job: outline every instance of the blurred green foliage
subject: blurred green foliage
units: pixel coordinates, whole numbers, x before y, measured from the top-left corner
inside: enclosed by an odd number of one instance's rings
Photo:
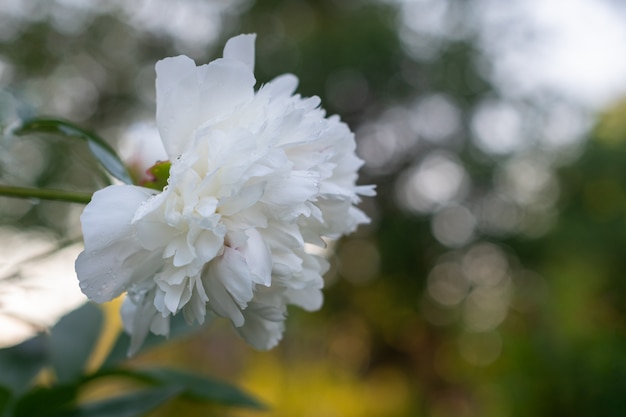
[[[576,106],[553,96],[538,102],[511,99],[490,79],[489,64],[471,17],[481,13],[479,1],[444,1],[470,29],[463,35],[410,32],[403,20],[402,2],[354,0],[278,0],[238,1],[207,17],[204,25],[215,25],[215,35],[204,43],[181,36],[186,26],[159,31],[132,18],[140,10],[114,2],[107,10],[85,1],[86,6],[29,0],[32,16],[19,19],[0,9],[0,17],[18,27],[13,34],[0,30],[0,87],[15,95],[22,115],[47,114],[73,120],[116,144],[131,124],[154,118],[153,64],[162,57],[185,53],[204,63],[215,57],[225,38],[240,32],[257,32],[257,76],[259,84],[288,71],[299,76],[301,95],[319,95],[329,113],[338,113],[356,131],[360,154],[366,159],[361,181],[378,185],[378,196],[362,204],[374,221],[333,247],[324,308],[314,314],[291,310],[285,340],[271,353],[254,353],[218,324],[183,342],[176,342],[134,360],[131,365],[169,364],[238,382],[271,404],[271,412],[225,411],[174,401],[157,415],[209,413],[238,416],[266,415],[417,416],[441,417],[456,416],[622,416],[626,407],[626,281],[622,275],[626,267],[626,107],[622,102],[598,117],[595,130],[558,148],[549,145],[549,108],[572,108],[564,125],[576,125]],[[79,163],[76,153],[88,159],[87,149],[60,141],[52,144],[32,138],[33,145],[1,144],[1,152],[32,163],[34,175],[28,176],[4,161],[0,181],[92,191],[103,185],[89,163]],[[60,203],[41,202],[36,205],[0,198],[1,224],[26,228],[45,227],[63,237],[76,221]],[[478,119],[486,104],[496,102],[495,110],[513,109],[523,123],[523,145],[506,153],[488,149],[481,140],[480,131],[499,126],[498,112],[490,112],[486,129]],[[153,9],[156,15],[197,6],[202,2],[185,1]],[[54,18],[56,12],[85,21],[65,31]],[[427,45],[422,57],[410,45]],[[0,410],[5,391],[0,386]]]

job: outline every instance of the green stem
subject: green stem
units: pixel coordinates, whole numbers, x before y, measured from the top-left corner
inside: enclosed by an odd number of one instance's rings
[[[0,185],[0,196],[14,197],[19,198],[50,200],[60,201],[84,204],[87,204],[91,201],[92,195],[87,193],[66,191],[59,190],[18,187]]]

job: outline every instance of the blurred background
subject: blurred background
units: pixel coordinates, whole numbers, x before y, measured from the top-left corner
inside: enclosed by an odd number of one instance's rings
[[[111,0],[0,0],[0,124],[8,125],[30,114],[62,117],[97,132],[130,159],[137,155],[131,141],[154,133],[154,63],[163,57],[184,54],[203,64],[219,56],[225,40],[238,33],[257,32],[257,86],[287,71],[300,77],[299,94],[320,96],[329,114],[339,114],[357,134],[358,153],[365,161],[360,182],[377,184],[378,196],[361,203],[373,223],[333,245],[324,308],[313,314],[291,309],[283,342],[271,352],[255,352],[238,338],[226,322],[218,320],[197,334],[133,359],[134,364],[156,363],[204,373],[241,385],[271,406],[270,412],[255,412],[175,402],[153,415],[372,417],[425,416],[429,417],[626,416],[626,98],[626,5],[614,0],[235,0]],[[83,303],[72,263],[80,249],[79,204],[0,198],[0,341],[6,346],[50,325],[62,314]],[[94,191],[104,184],[85,148],[62,139],[5,137],[0,144],[0,181],[5,184]],[[115,303],[109,307],[109,332],[119,329]]]

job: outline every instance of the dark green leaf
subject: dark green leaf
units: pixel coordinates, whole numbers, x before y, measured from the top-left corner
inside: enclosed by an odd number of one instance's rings
[[[87,131],[69,122],[55,119],[33,118],[35,119],[26,120],[14,133],[20,135],[38,133],[51,133],[69,137],[81,139],[87,141],[89,148],[92,153],[100,163],[111,175],[128,184],[133,184],[132,177],[119,157],[106,141],[95,134]]]
[[[174,397],[180,393],[180,389],[176,387],[159,387],[135,392],[131,394],[95,402],[82,404],[66,411],[61,415],[64,417],[139,417],[152,410]]]
[[[45,335],[41,334],[26,341],[18,345],[3,349],[0,349],[0,384],[10,389],[16,393],[22,392],[46,364],[47,366],[49,360],[48,339]]]
[[[16,402],[14,412],[10,415],[13,417],[64,417],[70,413],[82,413],[84,407],[90,408],[92,405],[78,406],[77,403],[79,392],[85,385],[97,379],[111,377],[122,377],[131,379],[145,384],[156,385],[153,379],[148,376],[140,375],[124,369],[117,368],[91,374],[77,379],[67,384],[54,385],[50,387],[45,387],[39,386],[35,387],[20,397]]]
[[[68,385],[58,385],[50,387],[37,387],[28,392],[19,399],[16,404],[14,413],[14,417],[30,417],[34,416],[41,417],[55,417],[63,415],[63,411],[67,409],[75,403],[78,395],[78,384],[70,384]]]
[[[65,316],[51,329],[50,340],[50,348],[51,362],[59,382],[64,383],[77,379],[82,375],[86,364],[97,342],[100,335],[103,322],[103,315],[101,309],[92,303],[87,303]]]
[[[260,409],[265,409],[264,405],[256,399],[233,385],[208,377],[200,375],[176,370],[157,368],[143,369],[112,368],[101,370],[84,378],[85,382],[101,378],[112,377],[122,377],[132,379],[141,383],[169,387],[177,387],[185,397],[193,400]]]
[[[157,346],[167,341],[188,335],[198,330],[201,326],[197,324],[191,325],[186,322],[182,314],[171,318],[170,329],[170,334],[168,339],[151,333],[147,336],[139,352],[141,352]],[[130,338],[126,333],[122,332],[119,336],[112,348],[109,354],[103,363],[102,368],[109,368],[128,358],[128,352],[130,345]]]
[[[240,389],[230,384],[204,376],[170,369],[144,369],[134,372],[141,376],[152,378],[155,382],[165,386],[181,388],[183,395],[190,399],[230,405],[260,409],[266,408],[262,403]]]
[[[4,386],[0,386],[0,416],[4,417],[11,415],[10,410],[12,398],[12,394],[10,389]]]

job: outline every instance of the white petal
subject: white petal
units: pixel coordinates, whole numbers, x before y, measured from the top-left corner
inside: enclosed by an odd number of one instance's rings
[[[265,186],[265,183],[257,183],[243,189],[233,196],[221,199],[219,209],[221,215],[229,216],[244,210],[248,208],[257,202],[263,194]]]
[[[224,237],[220,235],[216,234],[212,231],[204,231],[195,239],[194,245],[198,259],[203,263],[206,263],[213,259],[220,251],[223,247],[224,241]]]
[[[218,59],[206,65],[198,67],[199,92],[201,99],[201,120],[197,127],[206,122],[219,118],[224,115],[229,115],[234,109],[236,105],[245,103],[253,98],[254,94],[254,86],[256,82],[255,78],[251,70],[241,62],[223,59]],[[185,108],[186,107],[186,103],[179,103]]]
[[[290,304],[296,305],[308,311],[315,311],[320,309],[323,303],[323,295],[322,291],[318,288],[304,288],[306,289],[294,290],[286,290],[285,294]]]
[[[188,243],[180,238],[173,242],[180,242],[176,244],[175,253],[174,257],[172,262],[173,266],[178,267],[184,266],[190,264],[196,257],[195,251],[193,247],[187,244]]]
[[[156,79],[156,89],[161,93],[168,93],[173,90],[178,88],[180,80],[182,79],[195,77],[196,65],[192,59],[183,55],[166,58],[157,62],[155,67],[157,76]]]
[[[109,301],[123,293],[130,283],[130,278],[132,275],[132,269],[123,269],[121,275],[117,269],[127,255],[125,246],[120,245],[97,251],[93,251],[89,253],[83,252],[79,255],[75,263],[75,267],[82,292],[90,299],[96,302],[101,303]]]
[[[182,153],[191,139],[193,132],[197,126],[200,101],[196,66],[193,60],[185,56],[178,56],[158,61],[155,67],[157,76],[156,81],[157,111],[156,122],[165,149],[172,160]]]
[[[164,336],[168,336],[170,331],[170,317],[164,317],[158,313],[153,319],[150,325],[150,332],[157,335]]]
[[[295,91],[297,87],[299,82],[297,77],[291,74],[284,74],[277,77],[272,80],[263,87],[262,91],[268,93],[272,96],[288,96],[292,95]]]
[[[195,290],[192,295],[190,302],[185,305],[183,309],[183,313],[186,321],[190,324],[196,321],[200,324],[204,323],[207,313],[206,308],[206,304],[208,300],[204,287],[200,279],[195,280],[196,285]]]
[[[297,224],[280,222],[278,221],[272,221],[267,228],[258,231],[263,235],[264,240],[273,247],[282,246],[291,249],[304,247],[304,240],[302,234],[304,228],[300,228]]]
[[[81,289],[91,300],[98,302],[106,302],[120,295],[131,284],[146,278],[157,270],[161,264],[154,254],[143,249],[133,235],[130,222],[137,208],[145,199],[150,197],[150,193],[143,188],[131,186],[112,186],[96,192],[81,216],[81,220],[85,242],[85,249],[76,260],[75,266]],[[130,258],[132,263],[125,262]]]
[[[163,313],[170,312],[168,313],[176,314],[180,309],[191,297],[188,280],[184,280],[182,284],[165,284],[164,281],[159,281],[159,289],[164,292],[164,304],[167,309],[162,312]]]
[[[367,185],[365,186],[357,186],[356,185],[355,190],[357,194],[372,197],[376,195],[376,186],[374,185]]]
[[[90,203],[86,206],[80,218],[84,237],[86,250],[95,250],[103,248],[131,235],[130,225],[135,213],[140,206],[153,195],[152,191],[141,187],[122,185],[120,186],[110,186],[96,192],[93,196]]]
[[[167,336],[169,333],[169,317],[164,317],[160,315],[154,306],[155,288],[139,297],[135,297],[127,296],[124,300],[121,309],[121,314],[124,327],[126,332],[130,334],[131,338],[131,343],[128,352],[129,357],[138,352],[148,334],[151,330],[157,334]]]
[[[276,346],[281,339],[284,329],[284,323],[285,307],[282,305],[271,305],[256,303],[251,303],[244,312],[245,318],[245,324],[237,329],[238,333],[251,345],[255,348],[261,350],[267,350]]]
[[[309,171],[291,171],[288,177],[278,179],[269,183],[261,200],[273,205],[286,206],[298,205],[303,203],[317,195],[319,188],[318,177],[315,172]]]
[[[248,302],[252,299],[253,293],[253,284],[250,275],[250,270],[243,255],[237,250],[230,248],[225,248],[223,255],[215,260],[212,271],[215,275],[212,279],[218,279],[230,294],[234,300],[238,304],[240,308],[245,308]]]
[[[143,219],[134,223],[134,228],[136,235],[142,246],[147,250],[154,250],[166,246],[171,240],[175,238],[177,231],[162,221],[147,219]]]
[[[223,54],[223,58],[233,59],[244,63],[250,70],[252,72],[254,71],[255,53],[255,44],[256,34],[243,34],[234,37],[228,40],[225,46]]]
[[[260,233],[255,229],[248,229],[246,232],[248,239],[245,244],[240,250],[244,257],[248,268],[255,282],[267,286],[269,286],[271,282],[272,262],[272,255],[268,247]]]
[[[237,105],[250,100],[254,94],[253,88],[256,81],[252,72],[248,66],[240,61],[231,59],[219,59],[197,68],[192,60],[183,56],[158,61],[156,66],[157,76],[157,126],[169,157],[173,160],[190,147],[196,129],[213,120],[219,120],[234,111]]]
[[[202,282],[209,300],[208,304],[213,311],[218,315],[224,317],[229,318],[235,326],[240,327],[244,322],[244,318],[239,305],[235,302],[230,294],[226,289],[219,276],[234,264],[222,264],[216,259],[209,266],[207,274],[203,277]]]

